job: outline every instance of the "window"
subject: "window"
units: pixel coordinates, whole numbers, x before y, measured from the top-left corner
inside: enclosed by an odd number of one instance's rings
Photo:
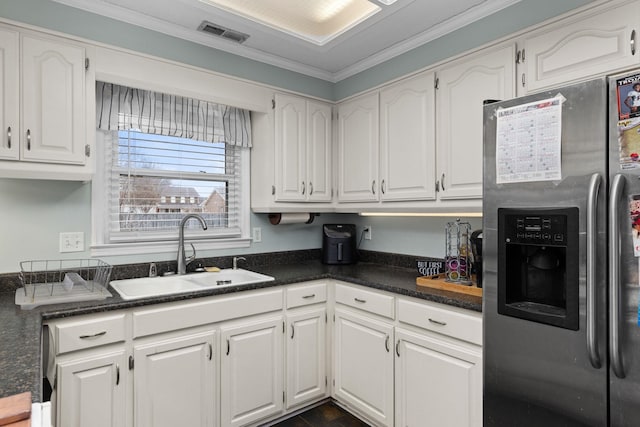
[[[102,212],[103,218],[98,224],[95,241],[99,248],[132,246],[130,253],[147,252],[152,245],[156,252],[167,250],[174,251],[180,222],[186,214],[197,213],[205,219],[209,229],[203,232],[198,221],[188,221],[185,225],[185,233],[189,239],[201,239],[209,243],[209,248],[220,247],[216,243],[224,242],[224,247],[239,247],[232,242],[246,240],[248,245],[248,146],[250,142],[250,126],[248,112],[237,113],[237,109],[185,98],[134,89],[98,82],[97,87],[97,138],[99,149],[104,155],[104,161],[97,162],[100,167],[94,188],[99,200],[94,206],[94,212]],[[158,242],[167,242],[166,248],[161,251]],[[228,119],[229,110],[236,117]],[[237,129],[241,129],[243,134],[239,138]]]

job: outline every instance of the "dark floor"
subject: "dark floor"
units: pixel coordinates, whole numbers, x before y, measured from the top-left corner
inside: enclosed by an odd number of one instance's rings
[[[347,412],[332,402],[328,402],[272,426],[274,427],[371,427]]]

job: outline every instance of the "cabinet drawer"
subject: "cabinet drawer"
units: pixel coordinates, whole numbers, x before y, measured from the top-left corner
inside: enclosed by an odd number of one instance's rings
[[[279,310],[283,309],[283,289],[276,289],[267,291],[243,292],[230,296],[197,299],[187,302],[159,306],[154,308],[136,311],[133,315],[133,337],[136,338],[185,328],[192,327]]]
[[[287,309],[319,303],[326,302],[327,290],[327,286],[325,282],[310,282],[289,287],[286,291],[286,307]]]
[[[363,310],[392,319],[394,318],[394,297],[354,287],[337,284],[335,289],[336,291],[335,302]]]
[[[398,321],[453,337],[454,338],[470,342],[478,345],[482,345],[482,320],[480,315],[468,314],[460,312],[452,308],[440,307],[430,303],[421,303],[400,299],[398,302]]]
[[[52,330],[56,354],[62,354],[68,352],[100,346],[125,340],[125,313],[95,317],[83,317],[51,323],[49,325]]]

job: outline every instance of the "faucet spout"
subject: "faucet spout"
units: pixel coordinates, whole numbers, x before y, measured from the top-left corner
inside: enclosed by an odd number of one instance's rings
[[[184,228],[186,223],[189,219],[193,218],[197,219],[200,223],[203,230],[207,230],[207,226],[206,222],[200,215],[196,214],[189,214],[184,216],[180,223],[179,228],[179,240],[178,244],[177,267],[177,274],[181,275],[186,274],[186,268],[189,263],[195,259],[195,248],[191,244],[193,251],[193,255],[189,257],[185,257],[184,240]]]

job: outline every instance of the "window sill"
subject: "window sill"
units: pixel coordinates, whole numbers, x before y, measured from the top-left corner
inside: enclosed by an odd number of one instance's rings
[[[123,243],[91,245],[91,256],[96,257],[126,255],[137,255],[167,253],[177,253],[178,243],[177,241],[148,242],[134,243]],[[233,239],[225,239],[202,241],[204,240],[185,240],[185,244],[188,248],[192,242],[198,251],[225,249],[245,248],[250,247],[251,238],[235,238]],[[186,250],[190,253],[190,247]]]

